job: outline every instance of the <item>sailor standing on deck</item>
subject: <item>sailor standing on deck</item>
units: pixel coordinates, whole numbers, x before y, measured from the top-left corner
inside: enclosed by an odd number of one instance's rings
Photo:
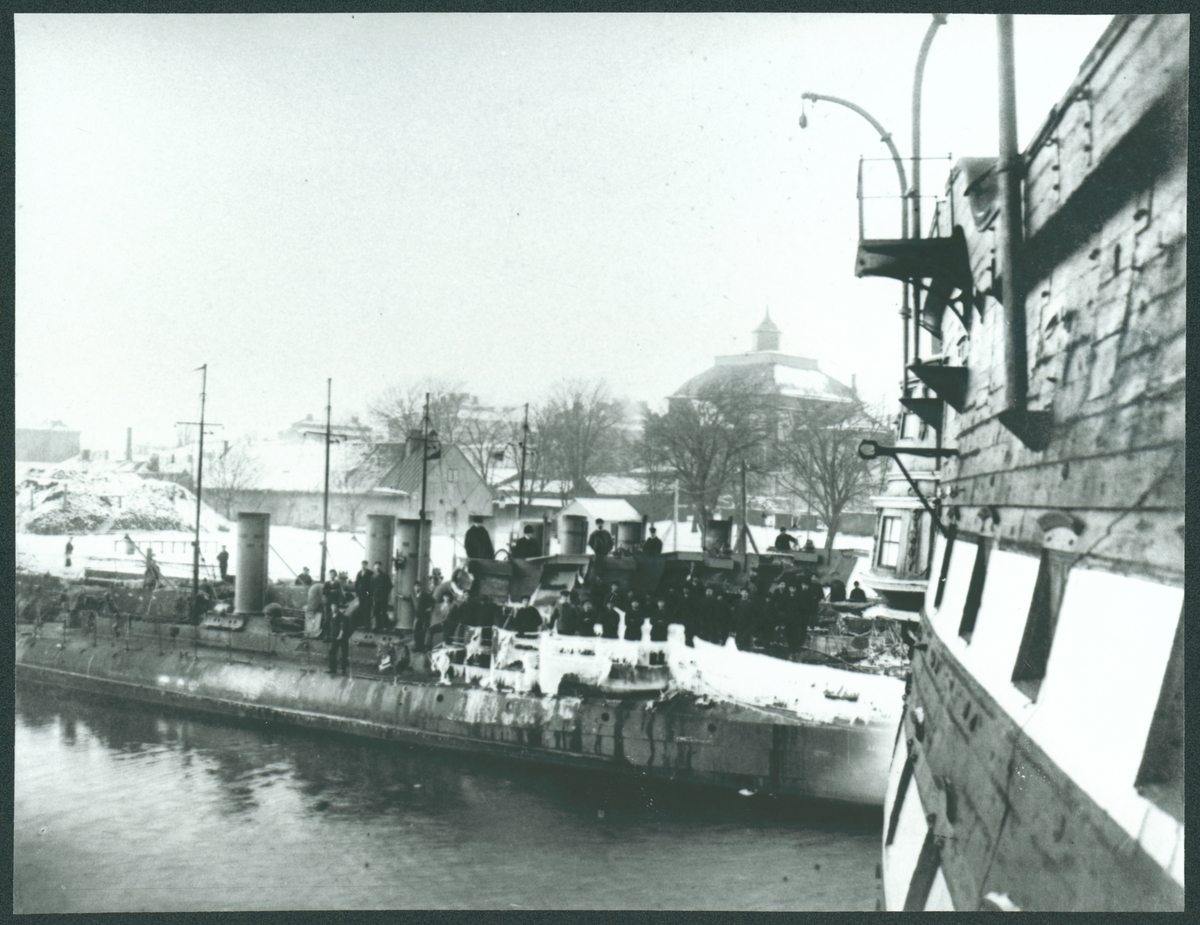
[[[787,527],[783,527],[775,540],[774,546],[777,551],[786,552],[792,551],[796,544],[796,540],[789,533]]]
[[[370,628],[373,610],[371,594],[371,585],[374,573],[370,570],[367,560],[362,560],[360,571],[356,574],[354,582],[354,593],[358,603],[356,623]]]
[[[479,515],[470,515],[471,525],[465,533],[463,541],[466,556],[470,559],[493,559],[495,555],[492,541],[490,535],[483,524],[483,517]]]
[[[524,596],[522,600],[522,605],[512,618],[509,627],[520,634],[531,634],[536,633],[541,629],[542,621],[540,612],[531,605],[530,596]]]
[[[738,599],[733,606],[732,620],[737,646],[740,650],[747,651],[753,648],[753,639],[758,620],[758,608],[751,596],[751,588],[743,586],[740,590]]]
[[[220,551],[216,557],[218,562],[220,577],[222,582],[228,581],[228,568],[229,554],[225,546],[222,546]]]
[[[391,595],[393,584],[380,561],[376,561],[370,580],[370,595],[372,603],[373,626],[376,632],[387,629],[389,624],[388,611],[388,601]]]
[[[431,578],[424,589],[418,584],[413,584],[412,595],[414,606],[414,651],[423,652],[427,650],[427,637],[435,604],[434,593],[435,584]]]
[[[596,518],[596,528],[589,537],[587,545],[592,549],[597,558],[604,558],[612,551],[614,543],[612,535],[604,527],[604,522],[602,518]]]
[[[331,568],[328,573],[328,578],[322,587],[323,614],[324,618],[321,639],[331,639],[332,620],[334,612],[340,608],[344,600],[344,596],[341,583],[338,579],[338,571]]]
[[[643,543],[643,552],[648,555],[658,555],[662,553],[663,546],[662,541],[656,534],[656,527],[652,525],[649,528],[650,537]]]
[[[511,557],[515,559],[527,559],[539,556],[541,551],[535,536],[535,527],[531,524],[526,524],[523,530],[523,536],[512,545]]]
[[[566,589],[561,589],[559,599],[554,608],[551,615],[550,625],[558,635],[575,635],[577,620],[575,608],[570,599],[570,592]]]
[[[310,577],[308,587],[306,606],[305,633],[306,637],[314,638],[319,637],[324,638],[324,614],[323,585],[312,582]]]

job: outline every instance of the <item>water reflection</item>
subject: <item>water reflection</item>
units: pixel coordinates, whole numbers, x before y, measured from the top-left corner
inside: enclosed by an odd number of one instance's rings
[[[658,784],[239,722],[218,722],[127,705],[83,700],[38,688],[21,688],[17,694],[14,862],[16,911],[157,911],[207,909],[496,908],[873,909],[880,814]]]

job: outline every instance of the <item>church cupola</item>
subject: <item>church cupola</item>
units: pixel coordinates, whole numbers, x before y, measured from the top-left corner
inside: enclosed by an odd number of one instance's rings
[[[753,331],[754,337],[754,351],[758,352],[767,351],[779,351],[781,331],[770,319],[768,310],[762,323]]]

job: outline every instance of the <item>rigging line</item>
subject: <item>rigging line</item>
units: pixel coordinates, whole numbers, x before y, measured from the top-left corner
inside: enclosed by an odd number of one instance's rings
[[[1122,510],[1120,514],[1111,521],[1103,534],[1099,537],[1086,549],[1071,560],[1071,567],[1090,556],[1099,545],[1110,537],[1117,524],[1130,514],[1142,508],[1145,503],[1173,473],[1180,456],[1181,449],[1180,445],[1176,443],[1171,458],[1163,469],[1132,505]]]

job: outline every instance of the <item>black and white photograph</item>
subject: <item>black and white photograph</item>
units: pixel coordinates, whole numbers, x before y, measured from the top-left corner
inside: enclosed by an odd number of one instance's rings
[[[1184,907],[1184,657],[1186,220],[1190,18],[1187,14],[421,11],[14,14],[15,139],[13,909],[14,914],[567,910],[788,911],[1182,911]]]

